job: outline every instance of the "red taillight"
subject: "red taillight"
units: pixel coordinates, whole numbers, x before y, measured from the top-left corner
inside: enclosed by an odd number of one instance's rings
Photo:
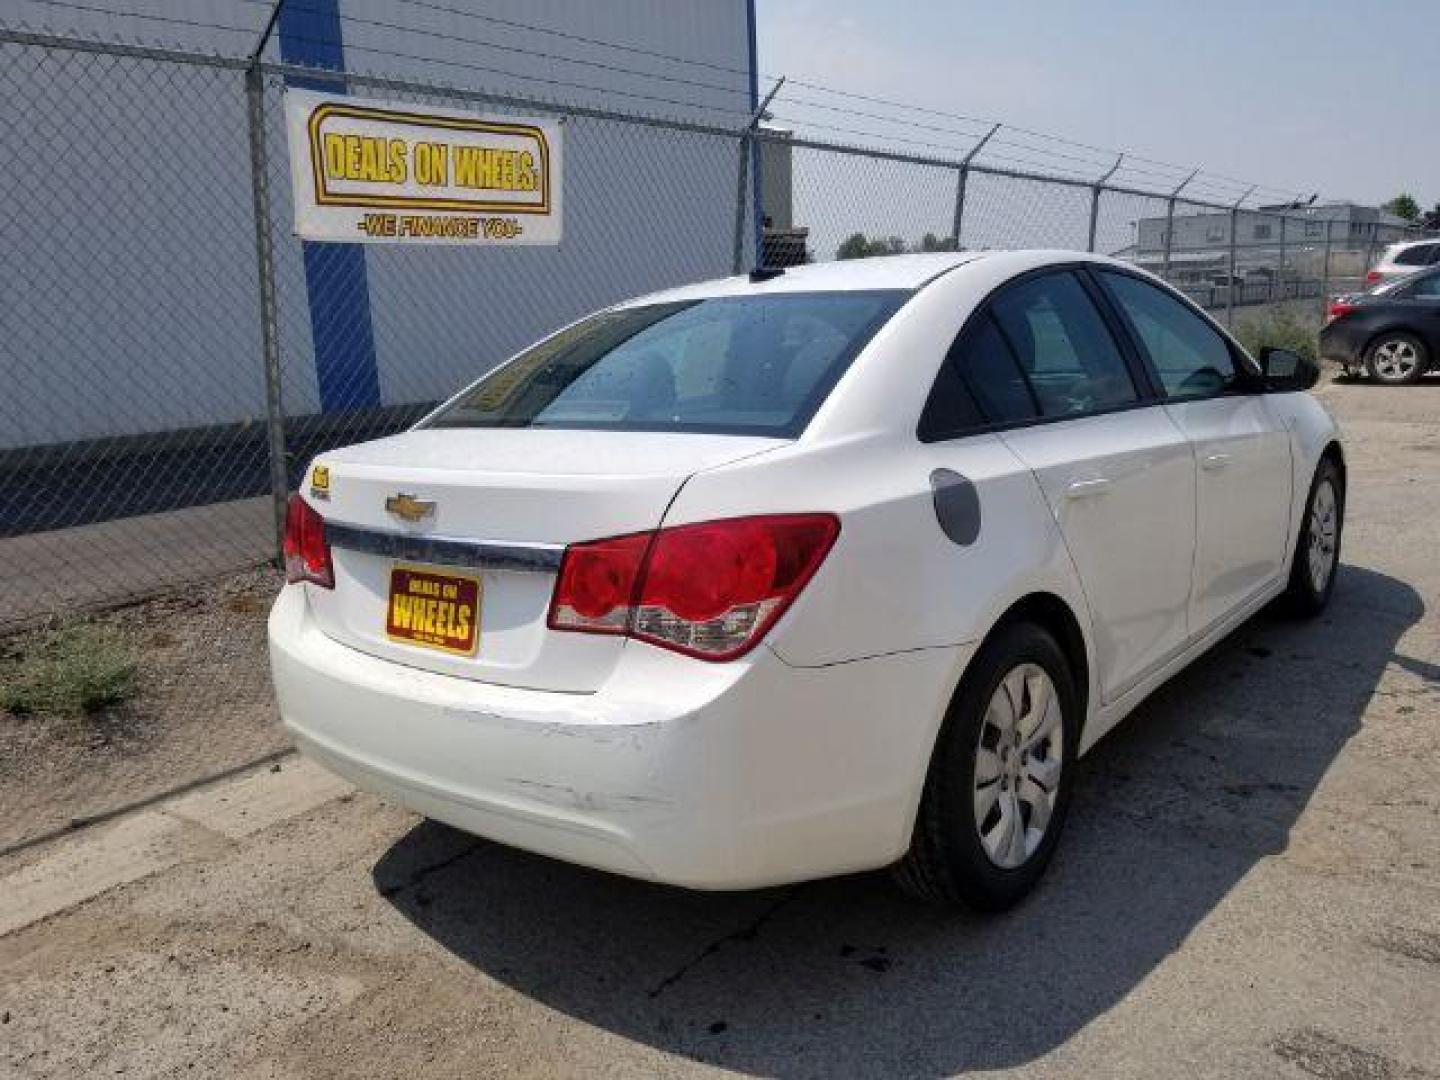
[[[711,660],[732,660],[753,648],[799,594],[826,556],[839,532],[839,520],[828,513],[741,518],[693,524],[567,547],[547,620],[552,629],[624,634],[685,654]]]
[[[1327,308],[1326,320],[1327,324],[1348,315],[1358,309],[1356,305],[1343,299],[1335,299],[1330,302]]]
[[[643,533],[570,546],[565,550],[548,618],[548,624],[555,629],[620,634],[626,630],[645,554],[653,534]]]
[[[290,496],[287,508],[283,550],[287,581],[291,583],[307,581],[325,588],[334,588],[334,577],[330,549],[326,539],[323,518],[300,497],[299,493]]]
[[[1382,281],[1383,275],[1377,270],[1369,270],[1365,276],[1365,281],[1366,285],[1373,285]]]

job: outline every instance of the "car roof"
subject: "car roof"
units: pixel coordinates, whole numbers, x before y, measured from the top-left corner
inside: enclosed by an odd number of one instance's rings
[[[809,264],[787,268],[781,273],[757,281],[745,275],[709,280],[654,293],[625,302],[621,307],[656,303],[685,301],[730,296],[839,291],[892,290],[915,290],[952,269],[991,256],[993,252],[970,251],[964,252],[908,254]]]
[[[660,303],[685,302],[730,297],[831,292],[894,290],[914,292],[959,268],[974,269],[987,278],[996,275],[1011,276],[1048,266],[1087,263],[1100,267],[1114,266],[1149,277],[1153,276],[1125,261],[1108,256],[1070,249],[991,249],[953,253],[923,253],[874,257],[801,265],[757,280],[745,275],[700,282],[630,299],[614,305],[611,311]]]
[[[1388,252],[1397,252],[1418,246],[1432,245],[1440,244],[1440,237],[1427,237],[1423,238],[1392,242],[1385,250]]]

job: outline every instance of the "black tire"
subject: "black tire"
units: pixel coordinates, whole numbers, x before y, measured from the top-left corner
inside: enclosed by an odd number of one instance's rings
[[[1292,615],[1304,618],[1315,617],[1325,609],[1333,592],[1339,569],[1346,495],[1343,474],[1334,459],[1327,455],[1319,463],[1309,491],[1293,557],[1288,586],[1284,598],[1285,606]],[[1334,499],[1334,528],[1329,573],[1322,585],[1317,586],[1310,559],[1315,524],[1314,511],[1318,495],[1325,484],[1330,486]]]
[[[1081,719],[1080,699],[1067,658],[1053,636],[1034,623],[1021,621],[1000,627],[975,655],[943,722],[929,768],[909,850],[892,871],[901,888],[926,901],[948,906],[963,905],[980,911],[997,912],[1013,906],[1032,889],[1045,870],[1063,829],[1073,781],[1075,753]],[[1036,664],[1051,678],[1061,710],[1061,765],[1049,822],[1037,847],[1018,867],[1008,869],[996,864],[985,850],[976,821],[976,760],[987,708],[1006,675],[1022,664]]]
[[[1372,380],[1388,385],[1400,385],[1416,382],[1425,374],[1429,367],[1428,351],[1423,341],[1414,335],[1399,331],[1384,332],[1367,346],[1364,361],[1365,371]],[[1382,359],[1383,351],[1391,348],[1412,350],[1415,360],[1412,367],[1405,369],[1397,369],[1393,366],[1387,367]]]

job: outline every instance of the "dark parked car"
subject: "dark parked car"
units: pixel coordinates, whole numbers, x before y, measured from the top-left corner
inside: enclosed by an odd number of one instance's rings
[[[1320,334],[1320,351],[1323,358],[1340,364],[1347,375],[1362,370],[1378,382],[1395,384],[1413,382],[1429,370],[1440,370],[1440,269],[1430,269],[1379,285],[1368,292],[1334,298],[1329,304],[1326,323]]]

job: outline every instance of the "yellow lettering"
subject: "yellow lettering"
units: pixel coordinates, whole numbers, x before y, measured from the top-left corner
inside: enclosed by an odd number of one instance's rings
[[[344,177],[346,170],[346,148],[344,136],[337,133],[326,133],[324,140],[325,166],[328,174],[333,177]]]
[[[397,594],[392,599],[392,612],[391,619],[393,626],[397,629],[409,629],[411,625],[412,613],[412,605],[409,597],[403,594]]]
[[[422,143],[417,144],[415,148],[415,176],[419,183],[432,186],[444,186],[447,181],[447,145],[442,143]]]

